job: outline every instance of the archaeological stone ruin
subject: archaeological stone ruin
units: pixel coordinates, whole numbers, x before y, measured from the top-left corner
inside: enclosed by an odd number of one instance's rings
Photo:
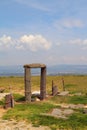
[[[25,88],[25,99],[27,102],[31,102],[31,86],[32,88],[31,83],[31,69],[34,68],[41,68],[40,84],[40,100],[44,100],[46,97],[46,65],[44,64],[26,64],[25,66],[24,64],[25,76],[24,74]]]

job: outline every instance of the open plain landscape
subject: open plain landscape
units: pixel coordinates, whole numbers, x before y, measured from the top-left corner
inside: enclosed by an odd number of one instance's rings
[[[32,101],[31,103],[27,103],[25,102],[24,91],[24,77],[17,77],[13,76],[7,77],[0,77],[0,89],[4,88],[4,92],[0,94],[7,93],[12,93],[15,103],[14,108],[4,109],[3,107],[5,104],[5,100],[4,98],[0,100],[0,110],[1,108],[0,117],[1,119],[0,124],[4,122],[8,124],[9,129],[13,128],[15,129],[22,129],[24,124],[24,126],[25,130],[32,129],[30,130],[36,129],[34,130],[41,129],[62,130],[86,130],[87,128],[87,76],[81,75],[67,75],[63,76],[47,76],[46,79],[46,89],[47,95],[46,93],[46,98],[44,101],[40,101],[38,97],[34,96],[32,96]],[[40,77],[38,76],[32,76],[32,80],[31,78],[32,83],[31,87],[32,93],[35,92],[39,92],[40,88]],[[52,81],[54,82],[54,86],[58,86],[58,94],[54,96],[52,96]],[[62,79],[64,79],[64,83],[63,85]],[[21,127],[17,128],[17,126]],[[2,129],[4,130],[4,126]]]
[[[87,130],[87,19],[87,0],[0,0],[0,130]]]

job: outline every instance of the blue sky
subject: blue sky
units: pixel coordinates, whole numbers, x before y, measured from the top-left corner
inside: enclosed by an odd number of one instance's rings
[[[48,65],[63,64],[87,64],[87,0],[34,0],[0,0],[0,65],[21,65],[31,63],[43,63]]]

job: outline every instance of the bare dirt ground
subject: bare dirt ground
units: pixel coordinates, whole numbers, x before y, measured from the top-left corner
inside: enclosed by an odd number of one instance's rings
[[[7,110],[5,110],[5,109],[1,107],[0,110],[0,120],[4,114]]]

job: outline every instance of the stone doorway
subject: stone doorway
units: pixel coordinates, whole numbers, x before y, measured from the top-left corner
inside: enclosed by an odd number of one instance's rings
[[[31,69],[34,68],[41,68],[40,84],[40,100],[44,100],[46,97],[46,65],[44,64],[38,64],[34,63],[36,64],[28,64],[24,65],[25,73],[24,77],[25,81],[25,100],[29,102],[31,102]]]

